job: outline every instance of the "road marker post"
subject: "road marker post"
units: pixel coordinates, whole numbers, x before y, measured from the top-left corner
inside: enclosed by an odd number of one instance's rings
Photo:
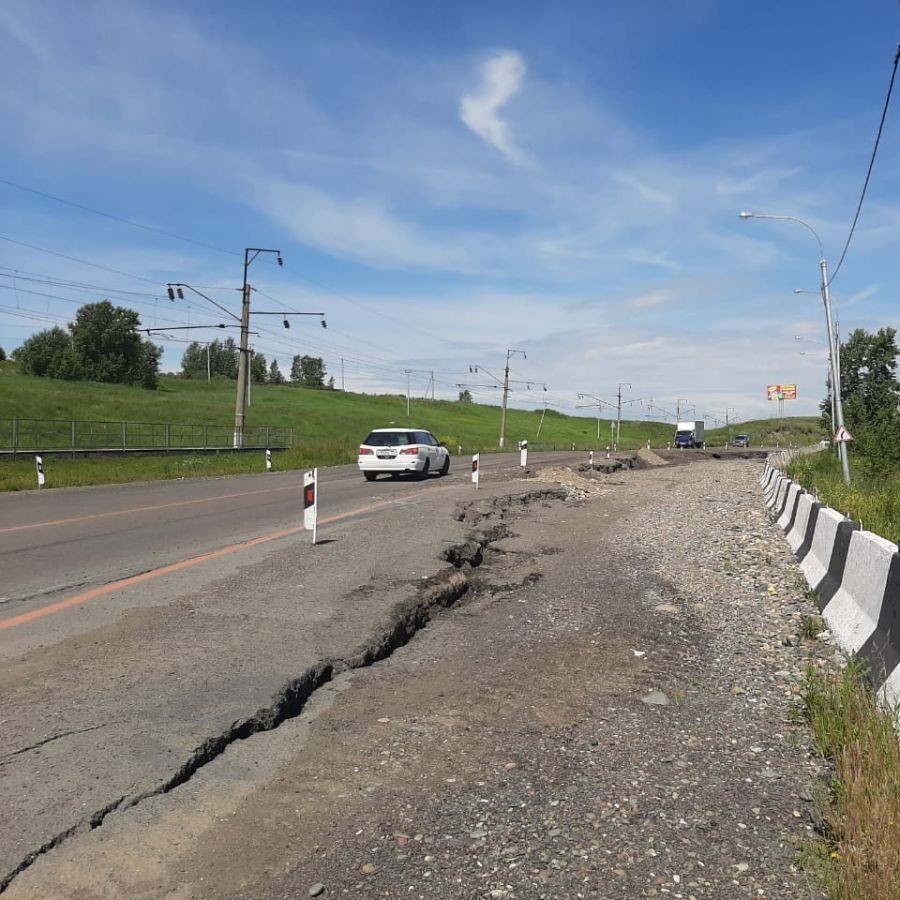
[[[272,459],[271,450],[267,448],[265,452],[265,456],[266,470],[271,472],[272,468]]]
[[[303,496],[304,516],[304,529],[313,531],[312,542],[315,546],[317,537],[317,467],[311,471],[304,473],[304,492]]]
[[[589,467],[592,471],[594,467],[594,454],[592,449],[590,452],[589,450]]]
[[[37,480],[39,490],[45,485],[45,476],[43,466],[42,457],[37,455],[35,457]]]
[[[472,458],[472,472],[471,479],[475,486],[477,491],[479,487],[479,470],[480,454],[474,454]]]
[[[609,459],[610,459],[610,448],[608,445],[606,448],[606,458]]]
[[[520,467],[527,467],[528,445],[526,439],[520,442]]]

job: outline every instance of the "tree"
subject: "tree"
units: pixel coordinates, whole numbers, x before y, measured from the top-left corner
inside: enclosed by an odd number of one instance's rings
[[[281,385],[285,383],[285,379],[280,370],[277,360],[273,358],[269,368],[268,381],[270,384]]]
[[[897,357],[896,328],[886,327],[873,334],[857,328],[840,348],[841,391],[845,423],[854,438],[850,445],[850,450],[864,458],[873,469],[880,472],[900,467],[900,382],[897,378]]]
[[[131,310],[118,307],[106,300],[83,306],[77,312],[75,322],[69,324],[69,331],[56,327],[38,333],[29,338],[17,352],[23,371],[46,377],[139,385],[149,388],[157,386],[162,349],[142,340],[137,330],[138,314]]]
[[[261,384],[266,382],[267,378],[267,361],[263,354],[251,350],[250,367],[250,378],[253,383]]]
[[[324,388],[326,371],[324,361],[321,357],[302,356],[296,355],[292,359],[291,380],[301,386],[313,388]]]
[[[114,306],[109,300],[83,306],[77,312],[75,322],[69,325],[75,359],[84,379],[107,383],[120,383],[155,388],[158,381],[159,365],[162,349],[142,340],[138,332],[139,316],[133,310]]]
[[[458,399],[461,402],[472,402],[472,397],[471,393],[467,388],[459,392]]]
[[[2,347],[0,347],[0,362],[5,361],[6,359],[6,354]]]
[[[27,374],[55,378],[64,378],[63,372],[72,373],[72,338],[63,328],[55,326],[30,336],[16,352],[16,356],[22,371]],[[81,377],[75,374],[75,378]]]
[[[232,338],[227,338],[223,343],[217,339],[209,343],[209,370],[211,376],[222,376],[233,380],[237,379],[239,350]],[[182,373],[185,377],[194,378],[205,378],[207,371],[207,347],[205,343],[192,342],[188,347],[182,358]]]

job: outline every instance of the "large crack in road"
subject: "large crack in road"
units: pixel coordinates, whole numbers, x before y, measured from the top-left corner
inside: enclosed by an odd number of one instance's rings
[[[41,858],[75,836],[101,827],[110,814],[132,808],[148,799],[166,794],[187,783],[195,774],[220,756],[234,743],[277,728],[282,724],[301,715],[314,694],[341,673],[371,666],[390,657],[395,651],[409,643],[431,620],[436,612],[455,606],[466,596],[472,585],[470,573],[483,564],[489,546],[509,535],[508,518],[523,512],[532,504],[567,500],[565,489],[543,488],[523,493],[458,503],[454,518],[473,527],[466,541],[446,547],[440,557],[451,565],[419,583],[414,598],[396,605],[388,627],[373,635],[357,653],[343,657],[324,660],[288,681],[266,706],[235,722],[227,729],[206,739],[174,773],[171,777],[153,789],[134,794],[125,794],[87,815],[29,853],[0,880],[0,894],[4,893],[15,879]]]

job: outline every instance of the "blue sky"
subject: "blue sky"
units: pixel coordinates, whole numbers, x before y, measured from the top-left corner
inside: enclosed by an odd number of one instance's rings
[[[293,353],[318,354],[347,389],[401,392],[410,368],[413,393],[423,393],[433,370],[437,396],[452,397],[468,382],[479,399],[496,402],[498,393],[471,364],[500,376],[509,347],[526,351],[512,360],[516,404],[577,411],[579,392],[612,400],[617,388],[667,409],[686,398],[700,414],[723,418],[727,407],[745,419],[773,414],[765,384],[796,381],[800,396],[789,412],[812,413],[825,386],[824,316],[818,296],[792,293],[818,287],[818,247],[810,234],[793,223],[739,220],[741,209],[803,217],[818,231],[833,266],[843,247],[869,159],[900,30],[900,6],[892,0],[738,3],[709,0],[559,3],[389,2],[67,2],[7,0],[0,8],[1,179],[200,243],[178,240],[0,183],[0,346],[10,351],[36,330],[72,319],[79,304],[106,297],[137,309],[146,327],[215,323],[223,316],[201,300],[169,303],[164,284],[187,281],[237,311],[244,246],[278,247],[287,265],[262,256],[251,266],[255,308],[326,312],[329,328],[302,317],[286,332],[272,316],[254,321],[254,345],[287,371]],[[860,226],[831,290],[842,331],[898,324],[896,249],[900,212],[899,112],[891,111]],[[185,344],[154,337],[165,346],[164,368],[176,370]],[[222,332],[171,332],[211,340]],[[634,403],[626,414],[643,418],[648,408]]]

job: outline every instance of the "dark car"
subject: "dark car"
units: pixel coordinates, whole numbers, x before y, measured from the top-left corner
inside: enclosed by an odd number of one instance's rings
[[[750,440],[749,435],[745,434],[739,434],[734,437],[733,446],[736,447],[742,447],[746,448],[750,446]]]

